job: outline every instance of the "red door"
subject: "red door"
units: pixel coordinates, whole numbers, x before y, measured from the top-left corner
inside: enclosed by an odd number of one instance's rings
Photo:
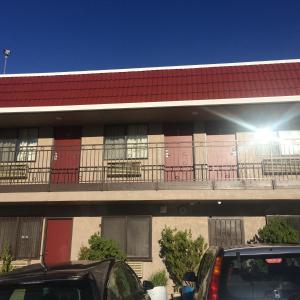
[[[164,177],[165,181],[191,181],[194,179],[193,164],[193,139],[192,135],[193,131],[193,126],[189,123],[177,123],[173,124],[165,124],[164,128],[165,150],[165,168]]]
[[[226,134],[224,135],[207,135],[206,138],[207,143],[206,144],[208,172],[208,180],[226,180],[233,179],[237,178],[237,155],[235,138],[235,134]]]
[[[72,231],[73,219],[48,219],[47,222],[45,240],[44,254],[44,258],[46,265],[56,264],[68,262],[70,261],[71,245],[72,235]]]
[[[81,144],[81,127],[61,127],[59,128],[55,128],[54,135],[54,143],[52,160],[51,171],[51,183],[55,184],[72,183],[78,183],[79,179],[80,156]]]

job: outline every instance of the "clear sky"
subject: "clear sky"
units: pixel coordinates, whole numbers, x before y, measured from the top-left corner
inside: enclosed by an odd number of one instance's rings
[[[1,0],[0,5],[0,47],[13,50],[7,65],[7,73],[21,73],[87,70],[178,65],[214,63],[300,58],[300,0],[129,0]],[[1,61],[1,73],[3,68],[3,55]]]

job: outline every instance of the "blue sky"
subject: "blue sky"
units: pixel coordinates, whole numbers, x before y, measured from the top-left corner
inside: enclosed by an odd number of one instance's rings
[[[7,73],[22,73],[125,68],[213,63],[300,58],[300,0],[183,0],[52,0],[10,0],[1,2],[0,35],[0,48],[12,48],[12,54],[8,62]],[[1,71],[3,62],[1,58]]]

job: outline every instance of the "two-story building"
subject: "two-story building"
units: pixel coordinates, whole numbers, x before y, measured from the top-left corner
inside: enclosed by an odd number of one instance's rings
[[[271,215],[292,215],[296,223],[300,207],[300,60],[279,61],[116,70],[59,73],[0,75],[0,247],[8,243],[15,258],[29,264],[43,256],[48,263],[77,258],[81,246],[86,245],[89,237],[96,232],[117,241],[142,277],[147,278],[152,272],[164,268],[159,256],[158,240],[165,225],[182,229],[191,229],[194,235],[201,234],[209,244],[243,244],[252,237]]]

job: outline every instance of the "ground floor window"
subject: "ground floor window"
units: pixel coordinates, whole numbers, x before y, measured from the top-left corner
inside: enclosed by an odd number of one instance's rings
[[[244,225],[242,218],[232,217],[213,217],[209,219],[209,244],[212,246],[234,246],[241,245],[245,244]]]
[[[294,229],[298,231],[299,235],[299,241],[297,242],[300,242],[300,215],[276,215],[270,216],[270,215],[266,217],[267,224],[272,218],[278,218],[278,217],[286,220]]]
[[[0,220],[0,249],[1,253],[5,246],[8,246],[14,259],[38,259],[40,255],[40,251],[42,234],[43,219],[39,217],[2,217]]]
[[[151,258],[151,228],[152,220],[151,216],[112,216],[107,217],[102,217],[102,236],[117,241],[121,249],[127,254],[127,258],[132,259],[141,259],[147,260]]]

